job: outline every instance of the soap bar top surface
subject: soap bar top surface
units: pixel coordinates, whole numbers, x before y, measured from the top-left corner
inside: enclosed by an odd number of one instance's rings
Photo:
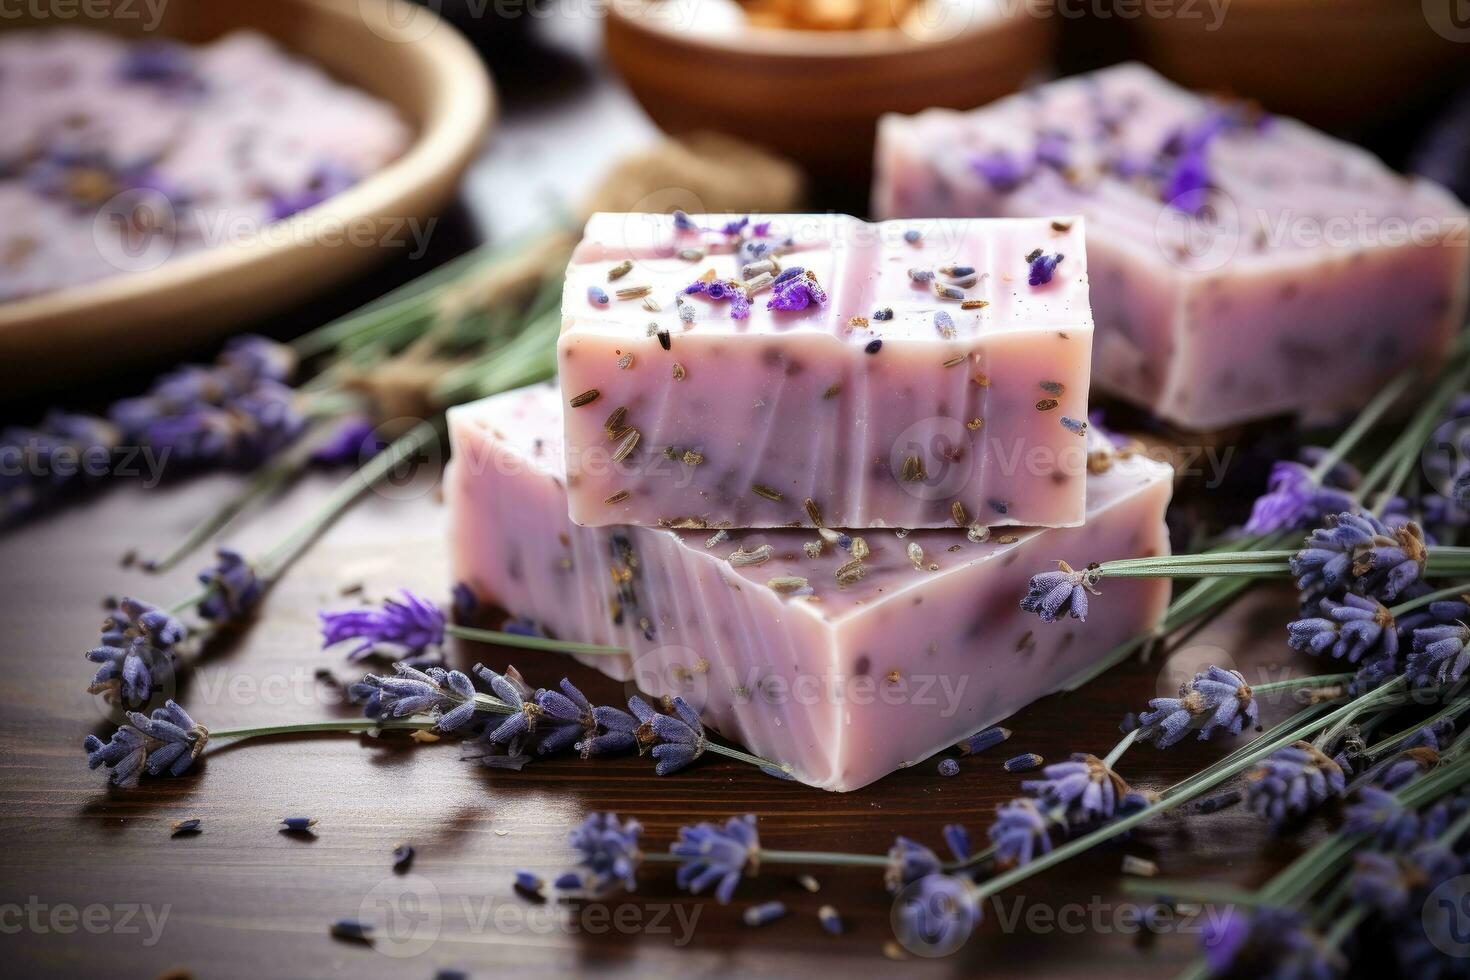
[[[593,217],[568,269],[558,361],[566,418],[570,513],[579,524],[687,527],[1075,525],[1083,519],[1086,409],[1090,375],[1092,330],[1082,223],[1074,218],[865,222],[838,214],[753,217],[600,214]]]
[[[1237,268],[1279,263],[1281,256],[1374,244],[1350,226],[1328,224],[1328,219],[1346,216],[1374,224],[1378,238],[1390,238],[1400,222],[1407,237],[1415,221],[1431,222],[1464,212],[1451,195],[1430,182],[1399,176],[1368,152],[1288,118],[1269,115],[1249,103],[1220,101],[1176,86],[1141,64],[1125,64],[1051,83],[968,112],[932,109],[911,117],[889,116],[883,122],[887,137],[924,156],[949,185],[979,190],[1007,203],[994,214],[1080,213],[1096,225],[1094,232],[1126,240],[1155,253],[1164,248],[1173,265],[1210,272],[1227,259]],[[881,214],[934,213],[933,207],[916,210],[894,200],[906,193],[929,194],[934,188],[896,188],[880,173],[874,210]]]
[[[946,339],[935,326],[935,312],[946,311],[961,338],[992,331],[1090,323],[1083,229],[1071,219],[904,220],[870,223],[839,214],[753,216],[597,213],[591,217],[569,266],[564,301],[564,332],[592,331],[622,336],[647,337],[650,323],[671,331],[675,344],[682,333],[741,335],[826,334],[861,345],[873,339],[931,341]],[[769,309],[777,289],[768,287],[750,297],[748,315],[737,318],[732,302],[685,291],[698,280],[747,281],[743,271],[769,257],[783,270],[800,266],[828,296],[825,305],[811,302],[799,310]],[[963,311],[960,299],[944,300],[935,295],[933,280],[948,285],[971,277],[945,276],[940,270],[956,267],[973,268],[974,286],[958,287],[964,298],[987,305]],[[1031,286],[1027,256],[1038,250],[1065,255],[1048,283]],[[645,294],[619,300],[618,290],[642,290],[662,308],[656,313],[644,308]],[[594,288],[608,294],[606,304],[588,298]],[[692,306],[692,320],[678,317],[680,304]],[[891,309],[892,319],[875,319],[875,312]],[[853,317],[866,318],[866,327],[854,327]]]

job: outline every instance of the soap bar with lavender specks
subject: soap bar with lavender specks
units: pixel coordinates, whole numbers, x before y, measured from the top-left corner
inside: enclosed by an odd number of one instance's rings
[[[1402,178],[1367,152],[1289,119],[1269,116],[1246,104],[1220,102],[1180,89],[1141,65],[1129,64],[1051,83],[970,112],[930,109],[915,116],[886,116],[879,126],[873,211],[887,218],[1009,216],[1077,213],[1085,216],[1097,333],[1094,374],[1097,389],[1129,400],[1186,429],[1208,430],[1279,414],[1317,420],[1358,409],[1395,374],[1409,365],[1435,371],[1465,314],[1470,255],[1465,208],[1432,182]]]
[[[958,530],[832,532],[826,529],[704,530],[578,526],[569,520],[561,433],[564,402],[554,385],[538,385],[449,410],[452,456],[444,482],[450,518],[453,575],[482,599],[536,623],[560,639],[620,647],[628,654],[583,655],[577,658],[656,697],[679,695],[698,709],[706,724],[765,758],[788,765],[797,780],[828,790],[850,791],[931,755],[1058,688],[1123,641],[1156,625],[1168,601],[1169,584],[1159,579],[1107,580],[1105,601],[1095,602],[1087,620],[1044,624],[1018,607],[1031,576],[1060,559],[1075,563],[1164,554],[1169,548],[1163,519],[1172,488],[1170,467],[1091,439],[1085,527],[1059,529],[1010,528],[973,536]]]
[[[750,218],[639,214],[594,214],[568,268],[558,360],[564,402],[571,516],[578,524],[674,527],[916,527],[1073,526],[1083,519],[1086,415],[1092,330],[1081,222],[1071,219],[866,222],[840,215],[787,215]]]

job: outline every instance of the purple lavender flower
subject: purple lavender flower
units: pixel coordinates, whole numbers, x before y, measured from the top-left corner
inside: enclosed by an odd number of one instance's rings
[[[1056,268],[1065,257],[1062,253],[1049,254],[1038,251],[1027,257],[1029,267],[1028,278],[1029,285],[1035,287],[1047,284],[1051,281]]]
[[[1088,592],[1097,593],[1087,570],[1076,571],[1064,561],[1058,561],[1059,570],[1035,575],[1030,579],[1027,594],[1019,605],[1023,611],[1038,613],[1043,622],[1051,623],[1064,613],[1084,622],[1088,611]]]
[[[941,868],[941,861],[932,850],[904,836],[898,836],[888,853],[888,861],[885,872],[885,886],[890,893],[897,893],[910,884],[922,878],[938,873]]]
[[[1374,781],[1385,790],[1392,792],[1404,787],[1435,767],[1439,761],[1438,748],[1426,745],[1418,745],[1404,750],[1375,772]]]
[[[583,888],[595,895],[606,894],[619,887],[631,891],[635,888],[637,871],[643,856],[637,845],[642,826],[635,820],[620,822],[615,813],[593,813],[569,832],[569,844],[580,853],[581,883]],[[559,885],[568,879],[564,876],[558,879]]]
[[[451,607],[456,622],[472,622],[478,615],[481,607],[479,598],[471,586],[463,582],[456,582],[452,588],[451,593]]]
[[[377,437],[374,420],[366,414],[354,413],[339,420],[329,435],[311,454],[311,462],[324,466],[351,465],[360,465],[378,454],[387,445]]]
[[[593,707],[585,696],[567,678],[560,680],[561,691],[545,690],[537,693],[535,701],[541,711],[540,720],[545,727],[545,733],[537,747],[538,754],[554,754],[572,746],[580,738],[590,741],[596,735],[597,725]]]
[[[94,676],[88,692],[103,695],[109,700],[135,705],[145,703],[151,696],[155,684],[164,683],[171,674],[176,646],[188,635],[183,624],[166,612],[140,600],[124,597],[103,623],[100,645],[87,652],[87,658],[101,666]]]
[[[1212,976],[1254,976],[1275,978],[1279,980],[1330,980],[1341,972],[1332,952],[1308,927],[1302,914],[1292,910],[1263,906],[1248,914],[1236,907],[1231,907],[1222,921],[1209,919],[1201,938],[1201,945]]]
[[[976,158],[971,161],[971,168],[990,185],[991,189],[1001,193],[1008,193],[1016,188],[1026,176],[1018,160],[1008,152],[1000,150]]]
[[[254,568],[240,553],[228,548],[218,548],[217,563],[199,573],[198,580],[210,589],[198,605],[199,616],[211,622],[224,622],[242,617],[254,606],[264,592],[264,584],[258,577]]]
[[[778,277],[773,284],[773,297],[767,303],[767,309],[782,311],[800,311],[813,304],[819,308],[827,305],[828,295],[817,282],[814,273],[797,271],[800,273],[783,278]]]
[[[1268,492],[1255,500],[1251,515],[1244,530],[1251,535],[1266,535],[1284,531],[1306,530],[1322,522],[1327,515],[1352,510],[1354,502],[1350,494],[1315,478],[1310,467],[1293,461],[1278,461],[1273,465],[1268,482]]]
[[[655,714],[650,723],[653,731],[661,741],[652,748],[652,755],[657,761],[655,772],[660,776],[673,774],[688,766],[702,755],[706,746],[706,737],[697,713],[681,697],[674,697],[671,702],[675,715]]]
[[[1064,131],[1056,130],[1046,130],[1039,134],[1035,142],[1034,157],[1037,163],[1059,170],[1065,170],[1069,165],[1070,135]]]
[[[106,766],[111,770],[109,778],[114,785],[125,788],[135,788],[144,770],[151,775],[159,775],[166,771],[175,776],[185,773],[203,750],[208,740],[208,730],[195,722],[179,705],[170,700],[150,717],[138,712],[128,712],[129,724],[122,725],[106,744],[91,734],[84,741],[90,769]]]
[[[210,367],[189,364],[159,378],[146,395],[118,401],[108,414],[128,439],[180,463],[252,466],[295,439],[306,425],[295,405],[295,394],[283,384],[294,371],[296,358],[290,348],[264,338],[247,335],[233,339]]]
[[[1419,840],[1420,820],[1416,811],[1405,807],[1392,792],[1378,786],[1366,785],[1357,790],[1357,801],[1344,809],[1343,832],[1352,835],[1373,835],[1376,847],[1382,850],[1401,851]]]
[[[942,829],[942,834],[955,860],[961,862],[968,860],[972,852],[971,838],[969,832],[962,824],[947,824]]]
[[[165,771],[174,776],[183,775],[200,755],[208,742],[209,732],[204,726],[195,722],[182,707],[171,699],[149,716],[136,712],[128,712],[129,722],[147,738],[147,756],[143,766],[150,775],[160,775]]]
[[[1348,686],[1349,696],[1356,697],[1373,690],[1400,675],[1402,666],[1398,658],[1394,656],[1372,658],[1364,662]]]
[[[466,674],[437,667],[417,668],[404,663],[397,663],[394,677],[369,674],[349,689],[350,696],[364,704],[365,715],[376,719],[401,718],[417,714],[438,715],[436,730],[445,733],[455,732],[471,723],[476,712],[476,693],[473,683]]]
[[[1150,710],[1140,716],[1139,721],[1146,730],[1142,737],[1161,749],[1178,743],[1193,726],[1199,726],[1198,740],[1209,740],[1218,730],[1238,735],[1246,724],[1253,726],[1258,723],[1258,708],[1251,689],[1240,672],[1211,665],[1203,672],[1196,674],[1193,680],[1182,684],[1177,698],[1154,698],[1149,702]]]
[[[1292,649],[1319,655],[1326,653],[1355,664],[1366,657],[1370,661],[1386,658],[1393,659],[1398,655],[1398,632],[1392,615],[1387,608],[1374,599],[1349,593],[1339,602],[1324,598],[1321,603],[1322,616],[1294,621],[1288,624],[1288,642]]]
[[[679,839],[670,846],[670,852],[683,859],[676,873],[676,883],[695,895],[716,882],[715,896],[721,904],[728,904],[741,879],[746,873],[755,874],[759,866],[760,847],[754,814],[729,818],[723,828],[716,824],[705,822],[679,828]]]
[[[242,334],[230,339],[217,358],[217,367],[232,378],[235,392],[242,393],[263,380],[283,385],[290,382],[298,365],[297,355],[290,346],[258,335]]]
[[[172,91],[200,90],[205,83],[196,71],[193,55],[187,46],[174,42],[159,40],[150,40],[127,45],[117,65],[117,77],[125,82],[154,85]]]
[[[54,411],[47,413],[37,428],[5,427],[0,433],[0,527],[28,518],[72,488],[93,483],[108,470],[121,438],[121,431],[109,422],[92,416]]]
[[[1408,854],[1392,854],[1377,852],[1363,852],[1356,855],[1350,894],[1354,900],[1390,917],[1401,913],[1412,904],[1418,906],[1427,894],[1439,885],[1460,873],[1464,860],[1447,846],[1430,843],[1421,845]],[[1411,898],[1419,898],[1418,902],[1411,902]]]
[[[997,807],[997,818],[989,829],[989,837],[996,850],[997,861],[1006,866],[1019,866],[1030,862],[1035,855],[1049,853],[1053,846],[1050,831],[1054,824],[1032,799],[1022,797]]]
[[[401,599],[387,598],[381,606],[319,614],[324,649],[346,641],[359,641],[346,655],[351,661],[388,649],[397,659],[420,660],[439,654],[444,643],[446,619],[442,609],[404,588]]]
[[[350,188],[358,182],[358,175],[348,167],[336,161],[326,160],[315,166],[307,185],[271,195],[270,220],[281,220],[318,205]]]
[[[1470,640],[1470,629],[1464,622],[1457,622],[1413,631],[1412,650],[1407,659],[1404,672],[1412,683],[1423,685],[1455,683],[1462,679],[1470,665],[1470,649],[1466,648]]]
[[[105,744],[93,734],[85,737],[84,748],[88,755],[88,765],[91,770],[105,765],[110,771],[109,780],[112,784],[124,788],[133,788],[137,786],[147,755],[147,740],[143,733],[130,725],[122,725]]]
[[[474,669],[475,673],[488,683],[496,697],[515,710],[508,718],[486,736],[488,741],[519,747],[526,745],[536,732],[543,710],[537,702],[541,692],[532,689],[513,666],[508,666],[504,674],[499,674],[477,663]]]
[[[643,699],[635,695],[629,698],[628,704],[631,714],[610,706],[596,706],[593,710],[593,718],[602,733],[584,740],[579,746],[584,756],[609,754],[636,748],[641,754],[657,740],[652,727],[652,720],[658,714]]]
[[[894,914],[895,935],[909,948],[946,952],[956,949],[966,941],[982,918],[982,910],[975,896],[975,887],[968,879],[959,876],[934,873],[919,879],[914,888],[905,892]]]
[[[1193,212],[1199,210],[1199,195],[1210,187],[1210,174],[1206,150],[1201,148],[1188,150],[1174,160],[1161,191],[1161,198],[1172,206]]]
[[[1095,756],[1077,752],[1068,762],[1052,764],[1042,769],[1043,779],[1022,781],[1022,790],[1035,796],[1049,807],[1065,809],[1069,823],[1085,823],[1113,818],[1119,802],[1130,792],[1127,783]]]
[[[712,279],[714,280],[696,280],[683,290],[684,295],[703,295],[715,302],[728,301],[730,305],[730,315],[733,320],[745,320],[749,314],[749,296],[743,284],[733,279],[727,280]]]
[[[1277,751],[1257,764],[1247,775],[1248,805],[1257,815],[1280,827],[1290,819],[1303,816],[1333,797],[1343,797],[1346,788],[1344,774],[1339,764],[1308,742],[1300,741]]]
[[[1380,545],[1393,543],[1393,532],[1372,515],[1343,512],[1338,514],[1328,515],[1323,526],[1313,530],[1306,540],[1304,548],[1290,560],[1292,574],[1297,578],[1298,589],[1305,590],[1318,584],[1330,592],[1349,587],[1361,558]]]

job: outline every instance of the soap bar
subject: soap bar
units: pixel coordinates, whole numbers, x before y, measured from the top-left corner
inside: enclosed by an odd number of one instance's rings
[[[1046,625],[1018,608],[1031,576],[1063,559],[1075,563],[1162,554],[1169,548],[1163,520],[1172,484],[1169,466],[1092,444],[1086,526],[1066,529],[1004,529],[979,542],[958,530],[823,532],[809,529],[705,530],[578,526],[568,519],[561,436],[564,401],[554,386],[541,384],[449,410],[452,457],[445,477],[454,576],[478,595],[562,639],[621,647],[627,654],[584,655],[577,658],[656,697],[682,695],[712,728],[763,757],[789,766],[796,779],[824,789],[848,792],[929,756],[1063,685],[1119,643],[1157,624],[1170,589],[1161,579],[1109,580],[1085,623],[1069,619]]]
[[[558,359],[566,412],[566,444],[571,517],[580,524],[674,527],[814,527],[1072,526],[1084,518],[1086,412],[1092,330],[1082,229],[1075,219],[867,223],[841,215],[785,215],[766,218],[600,213],[591,218],[567,273]]]
[[[1366,152],[1294,121],[1189,93],[1140,65],[1129,64],[1055,82],[966,113],[935,109],[911,117],[888,115],[879,125],[873,210],[882,217],[1019,216],[1074,212],[1085,216],[1097,337],[1093,372],[1098,389],[1131,401],[1184,428],[1205,430],[1277,415],[1324,417],[1360,408],[1393,374],[1410,365],[1434,369],[1465,315],[1469,255],[1465,209],[1433,183],[1402,178]]]

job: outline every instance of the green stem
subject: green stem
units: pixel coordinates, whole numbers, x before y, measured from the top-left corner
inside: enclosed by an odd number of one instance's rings
[[[446,634],[463,640],[488,643],[517,648],[577,655],[611,655],[629,653],[625,648],[559,640],[545,637],[534,636],[448,624],[445,628]]]
[[[481,246],[422,275],[348,314],[304,334],[290,342],[300,357],[306,358],[332,350],[345,341],[394,318],[422,308],[424,296],[449,283],[477,265],[485,264],[511,252],[510,246],[501,249]]]
[[[1417,379],[1417,371],[1407,370],[1397,375],[1371,400],[1328,449],[1313,469],[1311,475],[1318,484],[1326,475],[1371,429],[1384,414],[1389,410]]]
[[[1444,599],[1456,598],[1465,593],[1470,592],[1470,584],[1463,584],[1447,587],[1424,595],[1390,608],[1389,613],[1396,618],[1437,601]]]
[[[1173,900],[1206,904],[1255,906],[1262,904],[1262,900],[1257,893],[1232,886],[1197,881],[1147,878],[1143,879],[1129,877],[1122,880],[1122,890],[1128,894],[1147,896],[1151,898],[1166,896]]]
[[[312,516],[263,557],[258,564],[258,573],[263,580],[272,581],[319,535],[337,519],[344,510],[391,472],[394,468],[440,436],[439,425],[426,421],[419,423],[352,474],[322,503]]]
[[[770,770],[789,774],[792,768],[787,764],[782,764],[746,753],[740,750],[706,740],[704,744],[705,751],[750,764],[764,770]]]
[[[758,853],[761,864],[805,864],[818,865],[886,868],[890,862],[886,855],[859,854],[836,852],[816,852],[763,849]]]
[[[1103,760],[1104,766],[1109,769],[1113,769],[1116,763],[1137,739],[1143,730],[1142,728],[1136,728],[1123,737],[1106,756]]]
[[[144,568],[151,573],[165,573],[204,543],[248,507],[253,501],[275,493],[303,471],[310,457],[310,451],[301,449],[303,443],[284,456],[255,471],[243,487],[212,513],[193,527],[178,544],[161,558],[145,562]]]
[[[1440,846],[1451,846],[1464,834],[1470,830],[1470,809],[1454,821],[1436,838],[1434,843]]]
[[[427,730],[435,727],[438,720],[430,716],[411,716],[407,718],[381,721],[368,718],[360,718],[300,723],[216,731],[211,732],[209,738],[211,744],[219,740],[229,740],[236,742],[254,738],[281,735],[328,733],[357,733],[381,730]]]
[[[1306,687],[1329,687],[1353,680],[1356,674],[1349,672],[1335,674],[1317,675],[1250,686],[1252,691],[1256,695]]]
[[[1396,494],[1411,471],[1425,441],[1437,426],[1445,406],[1455,393],[1463,389],[1470,378],[1470,361],[1466,361],[1440,379],[1428,398],[1389,449],[1363,479],[1354,495],[1360,502],[1377,490],[1381,482],[1388,481],[1379,495],[1381,500],[1386,500]]]

